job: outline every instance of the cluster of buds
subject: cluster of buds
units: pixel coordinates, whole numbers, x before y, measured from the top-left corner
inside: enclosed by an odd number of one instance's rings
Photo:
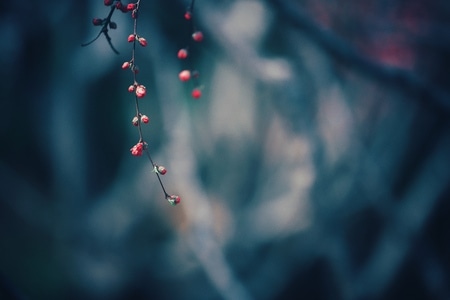
[[[146,47],[148,44],[147,40],[143,37],[141,37],[135,34],[130,34],[127,39],[128,42],[131,43],[137,40],[142,47]]]
[[[144,150],[145,151],[153,167],[153,171],[156,173],[159,182],[165,195],[165,197],[171,205],[175,205],[179,203],[181,199],[179,196],[174,195],[170,196],[166,191],[164,186],[159,176],[167,174],[167,169],[164,167],[155,163],[152,159],[142,134],[141,124],[148,124],[150,120],[148,116],[140,112],[139,100],[145,97],[147,93],[147,88],[142,84],[138,83],[137,76],[139,70],[135,63],[136,59],[136,43],[145,48],[148,44],[147,40],[142,36],[138,34],[136,30],[137,26],[137,12],[139,8],[139,0],[136,4],[130,5],[126,8],[133,11],[132,17],[135,23],[133,33],[129,34],[126,41],[133,44],[132,51],[132,56],[130,60],[123,63],[122,66],[122,70],[131,69],[133,76],[133,83],[128,88],[128,92],[134,93],[136,113],[132,120],[132,125],[138,128],[139,138],[139,142],[130,149],[131,154],[134,156],[141,156]]]
[[[192,98],[197,99],[201,98],[202,94],[202,87],[198,84],[199,72],[197,71],[192,71],[188,69],[183,69],[178,75],[180,81],[185,82],[190,81],[192,77],[194,82],[194,87],[191,93]],[[193,28],[191,37],[194,43],[199,43],[203,41],[204,37],[203,33],[200,31],[195,29],[193,25],[193,17],[194,1],[192,1],[191,4],[186,11],[184,17],[186,21],[190,22],[192,28]],[[182,61],[188,60],[189,56],[189,47],[187,46],[178,50],[177,54],[177,58]]]
[[[131,12],[132,19],[136,19],[139,6],[140,0],[135,3],[124,4],[119,0],[104,0],[104,5],[111,8],[110,13],[104,18],[96,18],[92,19],[93,26],[100,26],[102,27],[97,35],[94,39],[89,42],[82,44],[82,46],[86,46],[92,43],[98,39],[103,33],[112,50],[117,54],[119,53],[112,44],[111,39],[108,33],[108,29],[117,29],[117,24],[111,20],[114,11],[119,10],[124,13]],[[144,39],[139,39],[139,43],[143,46],[147,46],[147,41]]]
[[[133,93],[135,93],[136,97],[140,99],[145,97],[147,93],[147,90],[145,86],[136,82],[134,83],[128,87],[128,92]]]
[[[132,120],[132,125],[136,127],[138,127],[140,123],[139,122],[146,124],[148,124],[150,122],[150,118],[146,115],[142,114],[139,114],[139,118],[138,116],[134,116]]]
[[[131,12],[131,17],[134,21],[133,32],[127,36],[127,42],[132,44],[132,56],[130,60],[123,62],[121,68],[124,70],[131,70],[133,75],[133,82],[128,88],[128,92],[134,94],[136,114],[132,119],[132,125],[138,128],[139,141],[129,149],[132,156],[142,156],[145,150],[146,155],[149,159],[163,191],[166,199],[171,205],[175,205],[179,204],[181,200],[180,196],[168,194],[161,180],[160,176],[164,175],[168,172],[166,168],[153,162],[147,144],[144,139],[141,125],[150,123],[150,118],[141,112],[139,105],[139,99],[144,98],[147,94],[147,88],[142,84],[138,83],[137,76],[139,69],[135,63],[136,59],[136,43],[143,47],[148,46],[148,41],[142,36],[137,34],[137,20],[139,8],[141,0],[138,0],[134,3],[124,4],[118,0],[104,0],[104,5],[110,7],[110,11],[106,18],[94,18],[92,22],[94,26],[101,26],[100,33],[91,41],[81,46],[86,46],[97,40],[100,35],[104,34],[112,50],[118,54],[118,52],[113,46],[110,38],[108,34],[108,29],[117,29],[117,23],[110,21],[115,10],[119,10],[124,13]],[[192,72],[188,70],[184,70],[179,75],[181,81],[188,81],[192,78],[198,78],[198,72]],[[203,39],[203,34],[196,30],[191,37],[196,42],[201,42]],[[178,58],[182,60],[188,58],[188,49],[181,49],[178,53]],[[195,88],[192,93],[193,98],[200,98],[201,94],[200,89]],[[192,11],[194,0],[192,0],[191,9],[186,13],[185,18],[189,21],[192,17]]]
[[[120,1],[108,0],[104,0],[104,5],[107,6],[111,6],[114,4],[115,9],[119,10],[124,13],[131,12],[136,9],[137,5],[134,3],[130,3],[126,5],[125,5]]]

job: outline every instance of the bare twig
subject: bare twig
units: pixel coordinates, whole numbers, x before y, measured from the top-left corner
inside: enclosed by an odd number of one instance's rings
[[[96,41],[101,35],[102,33],[104,34],[107,41],[113,51],[117,54],[119,54],[119,53],[112,44],[111,38],[108,33],[108,27],[111,22],[111,18],[116,8],[114,5],[112,5],[109,13],[107,17],[104,19],[102,27],[97,36],[92,40],[86,43],[84,43],[80,46],[84,47],[89,45]]]

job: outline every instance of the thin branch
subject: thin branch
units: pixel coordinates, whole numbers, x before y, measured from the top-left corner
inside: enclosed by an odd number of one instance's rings
[[[116,8],[114,5],[112,5],[110,11],[108,15],[103,21],[104,24],[103,24],[101,29],[96,37],[92,40],[88,42],[81,45],[83,47],[87,46],[91,44],[97,40],[101,35],[102,33],[104,34],[107,41],[113,51],[117,54],[119,54],[119,53],[115,48],[112,43],[111,38],[108,33],[108,27],[111,22],[111,18]]]
[[[106,38],[108,43],[113,51],[114,52],[117,54],[119,54],[118,50],[116,50],[112,43],[111,39],[108,33],[107,32],[106,30],[104,33],[104,34]]]

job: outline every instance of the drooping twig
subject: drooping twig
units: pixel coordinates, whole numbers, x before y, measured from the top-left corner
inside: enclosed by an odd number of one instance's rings
[[[102,27],[97,36],[92,40],[88,42],[81,45],[83,47],[87,46],[91,44],[97,40],[101,35],[102,33],[104,34],[107,41],[113,51],[117,54],[119,54],[119,53],[115,48],[112,43],[111,38],[108,33],[108,26],[110,26],[111,22],[111,18],[116,8],[115,6],[111,6],[110,12],[106,18],[102,20]]]

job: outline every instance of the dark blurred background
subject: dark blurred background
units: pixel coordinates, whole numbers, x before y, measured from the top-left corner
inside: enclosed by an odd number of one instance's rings
[[[182,17],[189,1],[142,1],[138,32],[150,42],[146,48],[138,48],[139,81],[147,86],[148,96],[141,101],[141,109],[152,121],[143,129],[154,160],[169,168],[163,179],[168,191],[182,196],[182,204],[173,208],[167,203],[148,160],[131,156],[128,149],[137,142],[138,134],[130,122],[134,113],[133,98],[126,90],[133,80],[130,72],[120,70],[121,63],[131,58],[131,47],[125,39],[133,30],[130,15],[116,12],[113,17],[119,28],[109,33],[120,55],[114,54],[103,37],[88,47],[79,46],[95,36],[100,28],[92,26],[92,17],[105,17],[109,10],[101,1],[18,1],[0,2],[1,121],[0,176],[0,299],[441,299],[450,299],[450,97],[450,2],[446,0],[339,0],[196,0],[193,22],[206,34],[204,42],[192,47],[190,62],[179,62],[175,54],[190,41],[191,28]],[[179,83],[178,72],[186,67],[198,69],[204,96],[199,100],[190,99],[191,83]]]

